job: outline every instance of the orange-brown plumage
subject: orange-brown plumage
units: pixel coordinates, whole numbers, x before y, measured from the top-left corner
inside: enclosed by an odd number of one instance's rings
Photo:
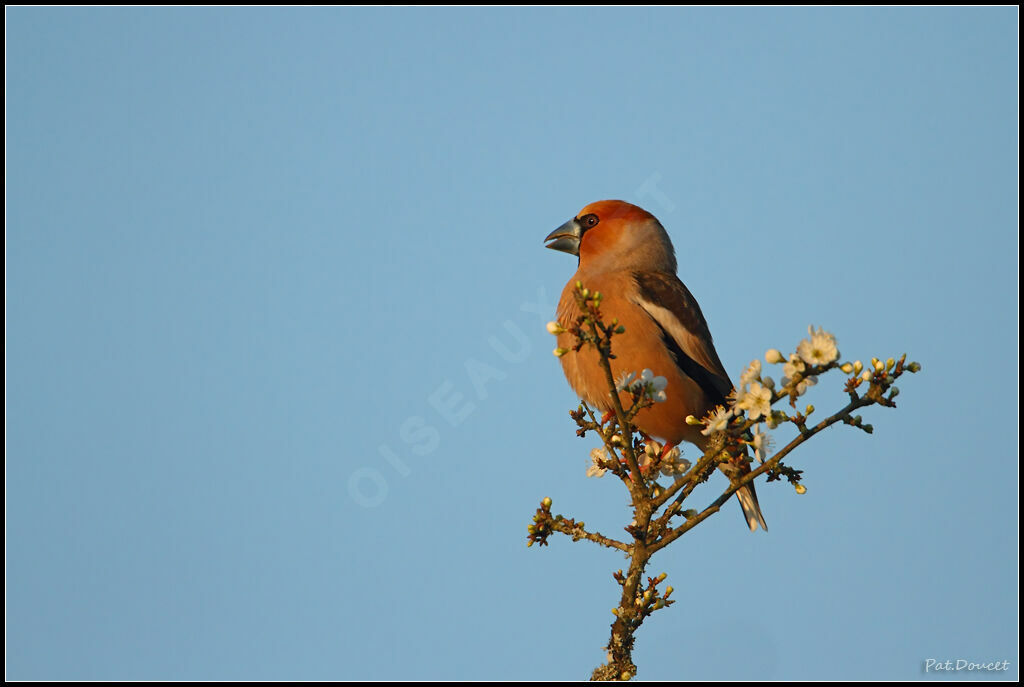
[[[659,221],[647,211],[623,201],[609,200],[586,205],[577,216],[549,235],[549,247],[579,255],[579,267],[561,294],[557,316],[563,325],[575,322],[579,314],[574,295],[576,281],[602,294],[601,313],[608,322],[615,317],[626,331],[613,339],[611,367],[614,377],[647,369],[667,379],[666,401],[642,410],[634,420],[637,428],[651,436],[675,443],[687,440],[703,450],[707,444],[700,427],[686,424],[688,414],[699,418],[719,404],[724,404],[732,385],[714,347],[712,337],[697,302],[676,275],[676,262],[671,241]],[[567,332],[558,335],[558,346],[570,351],[560,358],[567,380],[580,397],[601,410],[610,410],[607,382],[598,362],[598,352],[586,346],[575,352],[573,336]],[[736,492],[751,530],[764,525],[752,483]],[[745,465],[735,470],[723,465],[723,472],[736,474],[750,469]]]
[[[702,390],[677,367],[666,347],[661,344],[661,333],[656,323],[642,310],[617,294],[625,294],[635,289],[629,273],[616,272],[609,274],[587,277],[585,284],[592,291],[599,291],[602,295],[601,312],[606,321],[616,319],[626,330],[612,340],[615,358],[610,362],[615,379],[625,373],[649,369],[667,379],[667,400],[642,411],[636,418],[636,426],[650,436],[658,437],[676,444],[683,440],[701,444],[700,428],[678,421],[707,404]],[[591,347],[582,347],[580,351],[563,356],[561,360],[564,372],[571,386],[584,400],[603,411],[611,409],[605,376],[599,365],[599,354]],[[575,322],[579,314],[574,295],[576,274],[563,291],[558,308],[558,321],[565,323]],[[574,337],[566,331],[558,336],[558,346],[571,349],[575,346]],[[628,408],[630,394],[622,393],[622,403]]]

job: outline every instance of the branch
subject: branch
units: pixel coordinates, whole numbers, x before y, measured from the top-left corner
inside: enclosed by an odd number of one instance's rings
[[[589,475],[599,476],[609,469],[626,485],[632,500],[632,522],[624,528],[633,540],[628,543],[586,530],[583,522],[550,513],[551,498],[544,498],[529,527],[528,545],[547,545],[551,533],[561,533],[575,540],[585,539],[626,554],[631,561],[627,573],[619,570],[613,576],[622,588],[608,645],[608,662],[592,671],[593,680],[630,680],[637,672],[631,657],[637,631],[653,612],[672,604],[672,587],[658,588],[667,575],[643,578],[652,556],[713,515],[740,489],[766,474],[769,482],[785,476],[801,494],[806,490],[800,482],[801,472],[782,463],[795,449],[829,427],[841,421],[871,434],[873,426],[863,423],[856,410],[873,405],[895,407],[896,381],[905,371],[920,371],[918,363],[905,364],[905,354],[897,361],[872,359],[868,370],[859,361],[841,364],[833,335],[809,327],[808,336],[788,358],[773,348],[764,355],[769,364],[784,363],[782,383],[777,389],[773,378],[761,375],[761,360],[754,360],[742,374],[728,406],[712,409],[704,419],[686,418],[686,423],[705,426],[702,433],[709,438],[703,454],[691,467],[675,451],[665,452],[650,442],[644,447],[636,438],[632,421],[640,410],[666,399],[666,379],[644,369],[636,382],[632,373],[617,385],[611,369],[612,337],[625,331],[615,320],[605,326],[600,317],[601,293],[591,293],[577,281],[574,295],[581,314],[567,329],[557,322],[548,324],[550,334],[570,333],[575,337],[575,352],[593,345],[608,389],[611,410],[600,421],[586,402],[570,414],[577,424],[579,437],[592,430],[600,434],[604,449],[594,449]],[[836,368],[850,376],[843,387],[850,401],[841,409],[809,428],[807,422],[815,407],[790,415],[772,407],[785,398],[795,410],[797,400],[824,374]],[[702,511],[682,510],[682,502],[725,461],[732,463],[729,486]],[[771,441],[759,426],[764,421],[771,430],[783,422],[793,422],[799,434],[767,460],[763,460]],[[664,487],[657,482],[659,471],[677,475],[673,483]],[[750,447],[762,465],[748,470]],[[632,393],[632,404],[625,410],[619,393]],[[685,515],[686,521],[669,529],[672,517]],[[569,349],[556,348],[557,357],[569,353]],[[866,383],[868,388],[862,397],[857,390]],[[748,472],[736,478],[740,466]]]
[[[850,418],[853,410],[874,404],[876,402],[865,397],[852,401],[841,410],[824,420],[814,427],[798,435],[772,457],[757,468],[731,483],[729,487],[714,501],[696,516],[685,523],[664,533],[652,548],[655,552],[663,548],[714,513],[742,487],[777,467],[783,458],[812,437],[837,422]],[[679,498],[676,503],[682,502]]]

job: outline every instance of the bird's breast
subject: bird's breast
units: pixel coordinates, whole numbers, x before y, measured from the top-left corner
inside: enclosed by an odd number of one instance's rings
[[[618,279],[590,279],[583,283],[588,289],[602,293],[601,318],[608,325],[615,318],[625,329],[624,333],[615,335],[612,340],[611,371],[614,379],[631,372],[639,376],[642,370],[650,369],[654,375],[666,377],[666,400],[640,412],[635,419],[636,427],[649,435],[678,443],[682,440],[700,444],[702,439],[698,428],[688,425],[685,420],[688,415],[703,416],[712,407],[703,390],[679,368],[662,338],[663,332],[645,311],[629,299],[630,287],[635,288],[630,275],[624,275]],[[606,373],[600,363],[600,356],[594,347],[588,344],[575,352],[576,337],[568,331],[558,335],[558,346],[570,350],[560,360],[567,380],[582,400],[603,411],[610,410],[612,405]],[[575,300],[575,282],[580,277],[574,277],[563,291],[558,308],[558,319],[562,326],[570,329],[576,325],[581,314]],[[626,409],[632,402],[631,394],[622,392],[619,398]]]

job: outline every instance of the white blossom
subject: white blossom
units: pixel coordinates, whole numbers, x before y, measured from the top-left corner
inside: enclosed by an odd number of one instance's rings
[[[800,380],[800,384],[797,385],[797,395],[802,396],[813,386],[818,383],[818,377],[807,377],[809,378]]]
[[[811,324],[808,328],[809,338],[801,341],[797,349],[799,356],[804,362],[814,365],[826,365],[836,360],[839,355],[834,335],[819,328],[815,330]]]
[[[593,448],[590,454],[592,465],[586,470],[586,477],[603,477],[607,470],[600,466],[600,461],[605,461],[610,460],[610,457],[604,448]]]
[[[808,377],[803,379],[797,384],[796,391],[798,396],[803,394],[812,386],[817,384],[817,377]]]
[[[727,398],[731,398],[731,402],[733,406],[738,406],[742,401],[746,393],[745,385],[741,385],[734,387]]]
[[[771,446],[772,440],[770,436],[761,429],[761,424],[756,424],[753,430],[753,440],[749,443],[754,449],[756,459],[760,462],[763,463]]]
[[[761,363],[759,359],[754,359],[740,376],[740,388],[745,388],[751,383],[760,381],[761,369]]]
[[[793,378],[799,374],[802,375],[806,370],[806,366],[803,360],[796,354],[791,354],[789,360],[784,366],[783,371],[785,376],[781,379],[783,386],[790,384]],[[807,377],[800,380],[795,389],[797,395],[805,394],[809,387],[814,386],[817,382],[816,377]]]
[[[681,458],[681,452],[678,447],[674,447],[663,457],[660,467],[660,472],[666,476],[681,475],[686,473],[691,467],[691,462]]]
[[[707,427],[702,431],[702,435],[709,436],[713,433],[718,431],[722,431],[726,429],[732,417],[732,410],[718,405],[708,420]]]
[[[667,379],[662,376],[655,376],[650,369],[643,369],[638,379],[635,372],[622,373],[616,381],[616,390],[634,392],[640,390],[655,402],[664,402],[668,399],[664,390],[667,386]]]
[[[623,391],[630,388],[636,376],[635,372],[623,372],[616,381],[616,391]]]
[[[645,451],[637,455],[637,463],[639,467],[643,470],[651,463],[652,463],[657,456],[652,456]]]
[[[747,410],[751,420],[758,420],[760,417],[769,415],[771,411],[771,403],[772,391],[758,382],[753,382],[749,390],[743,397],[736,407],[743,410]]]
[[[766,351],[765,358],[766,362],[770,364],[777,364],[785,361],[785,359],[781,352],[777,349],[770,349]]]
[[[799,373],[803,373],[805,371],[806,367],[802,359],[796,354],[790,354],[788,362],[783,366],[783,377],[782,381],[783,385],[788,384],[791,379]]]
[[[667,379],[663,376],[654,376],[650,369],[644,369],[641,374],[641,380],[651,386],[655,392],[662,391],[667,387]]]

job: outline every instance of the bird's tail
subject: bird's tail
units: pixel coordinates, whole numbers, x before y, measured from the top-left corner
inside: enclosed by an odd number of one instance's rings
[[[767,530],[767,526],[759,506],[755,489],[754,484],[750,483],[737,490],[736,495],[742,508],[743,514],[751,531],[756,531],[759,524],[762,529]]]

